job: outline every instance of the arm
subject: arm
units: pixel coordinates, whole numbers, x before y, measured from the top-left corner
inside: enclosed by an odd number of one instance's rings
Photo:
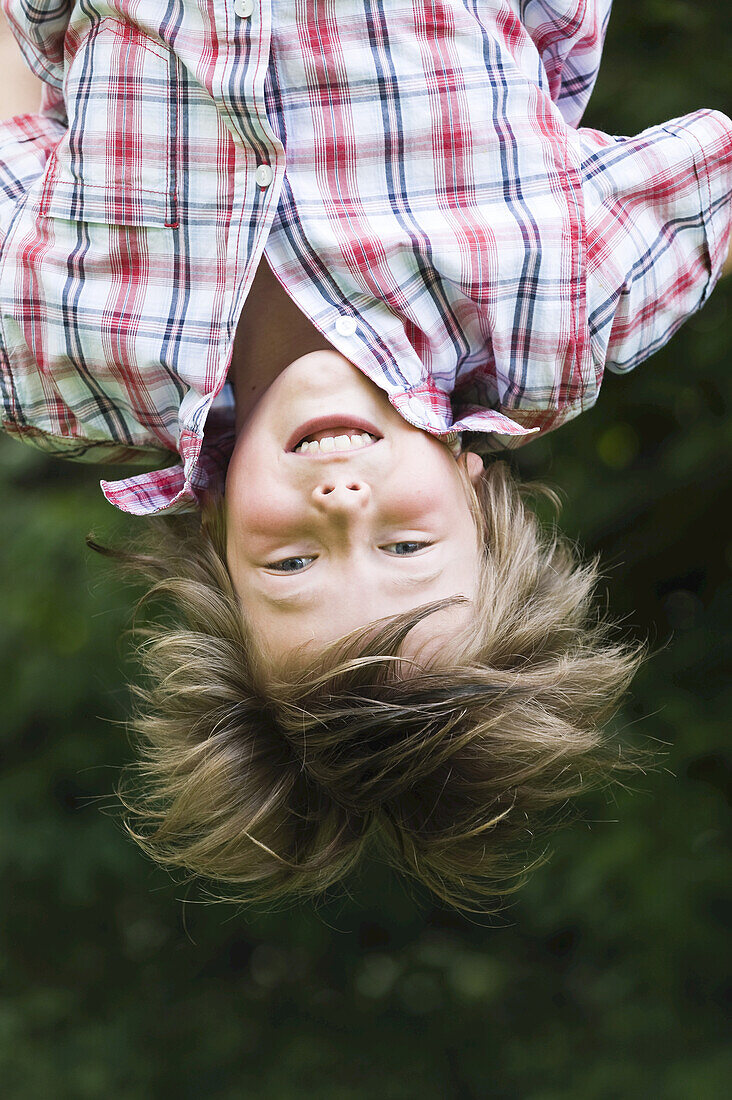
[[[4,15],[0,13],[0,71],[3,75],[0,84],[0,121],[19,115],[29,113],[39,113],[41,101],[42,81],[30,71]]]

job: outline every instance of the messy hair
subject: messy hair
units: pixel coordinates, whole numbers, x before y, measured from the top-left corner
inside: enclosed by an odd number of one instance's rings
[[[594,593],[600,576],[597,558],[585,562],[571,542],[530,507],[531,497],[548,500],[558,514],[559,500],[547,486],[520,484],[503,458],[488,464],[474,487],[467,483],[481,544],[480,582],[471,621],[443,660],[400,662],[400,649],[415,624],[463,597],[429,604],[370,625],[327,646],[307,663],[274,668],[251,633],[226,566],[226,512],[221,498],[206,505],[201,515],[148,519],[143,546],[109,549],[90,536],[87,544],[153,584],[141,602],[152,598],[162,612],[136,627],[143,678],[130,726],[140,754],[119,785],[127,831],[158,864],[217,882],[219,895],[249,904],[316,897],[348,875],[369,851],[452,907],[469,912],[487,911],[524,882],[528,869],[545,858],[532,841],[538,825],[562,819],[570,797],[639,766],[640,757],[606,730],[646,650],[646,643],[622,640]]]

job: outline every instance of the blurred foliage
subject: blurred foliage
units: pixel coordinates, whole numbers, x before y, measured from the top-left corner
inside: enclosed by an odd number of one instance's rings
[[[516,455],[523,476],[545,478],[563,491],[563,529],[605,562],[608,603],[630,633],[648,638],[659,651],[641,672],[619,722],[630,737],[639,732],[668,745],[667,766],[625,792],[583,800],[581,821],[554,836],[554,857],[498,917],[458,918],[372,864],[327,904],[264,915],[202,905],[195,891],[174,885],[128,842],[109,813],[118,769],[131,757],[122,724],[131,704],[124,684],[134,673],[123,638],[135,593],[83,547],[90,528],[111,539],[132,521],[113,512],[97,489],[98,478],[120,473],[55,462],[7,439],[0,439],[2,606],[0,648],[3,688],[0,860],[2,865],[0,1068],[3,1096],[19,1100],[46,1095],[59,1100],[217,1097],[221,1100],[436,1100],[491,1097],[497,1100],[609,1100],[640,1097],[712,1100],[728,1095],[731,1064],[723,1026],[729,863],[724,834],[728,825],[730,688],[723,658],[730,618],[728,569],[732,558],[725,460],[730,454],[732,286],[723,284],[666,348],[628,377],[607,376],[596,408]],[[730,8],[720,0],[623,0],[611,19],[604,66],[585,122],[614,133],[630,133],[703,105],[729,110]]]

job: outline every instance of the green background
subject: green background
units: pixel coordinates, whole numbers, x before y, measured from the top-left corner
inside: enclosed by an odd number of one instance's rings
[[[669,746],[663,768],[616,795],[584,798],[581,821],[555,834],[553,858],[497,918],[460,918],[373,864],[323,906],[262,915],[204,905],[195,889],[174,885],[126,840],[110,811],[116,777],[131,753],[121,724],[130,708],[126,679],[135,673],[123,638],[135,592],[83,546],[89,529],[112,539],[135,521],[114,512],[97,489],[98,478],[120,473],[53,461],[6,438],[0,439],[1,560],[0,633],[2,776],[0,780],[1,915],[0,1079],[4,1097],[134,1100],[173,1096],[268,1100],[402,1100],[485,1097],[560,1100],[649,1097],[712,1100],[725,1096],[732,1065],[722,1028],[728,900],[729,694],[723,647],[729,638],[729,498],[723,459],[730,454],[732,285],[722,285],[666,348],[628,377],[607,376],[596,408],[516,455],[522,473],[551,481],[565,497],[561,526],[590,552],[602,551],[609,605],[633,636],[648,637],[658,653],[641,672],[618,722],[628,737],[653,737]],[[611,18],[604,65],[585,123],[615,133],[631,133],[704,105],[730,110],[730,6],[726,0],[622,0]]]

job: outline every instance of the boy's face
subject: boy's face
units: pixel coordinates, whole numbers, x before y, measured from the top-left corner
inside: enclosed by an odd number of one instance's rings
[[[270,386],[239,432],[226,480],[227,562],[237,593],[260,642],[275,659],[314,646],[319,647],[373,621],[460,593],[473,600],[479,576],[479,540],[466,489],[454,456],[442,442],[407,423],[391,405],[385,393],[335,350],[311,351],[288,366]],[[409,645],[423,646],[422,655],[436,653],[471,610],[462,605],[427,617],[409,636]],[[336,441],[334,450],[293,450],[303,438],[362,434],[364,426],[378,439],[356,450]],[[477,454],[460,457],[475,481],[483,468]]]

